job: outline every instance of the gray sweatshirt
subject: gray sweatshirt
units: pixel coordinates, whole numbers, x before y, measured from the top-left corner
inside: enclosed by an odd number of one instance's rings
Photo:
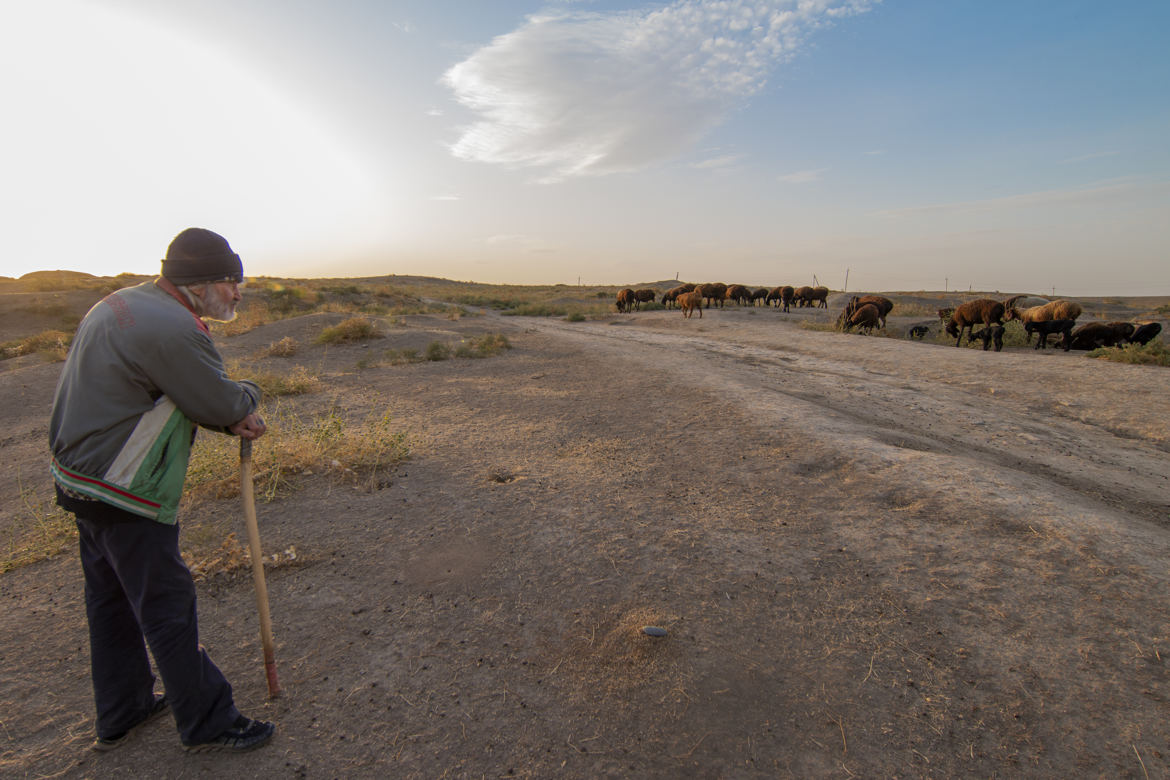
[[[61,487],[164,523],[174,523],[196,424],[224,431],[256,409],[261,393],[253,383],[230,380],[204,323],[182,302],[153,281],[112,293],[93,307],[80,324],[58,382],[49,429],[53,476]]]

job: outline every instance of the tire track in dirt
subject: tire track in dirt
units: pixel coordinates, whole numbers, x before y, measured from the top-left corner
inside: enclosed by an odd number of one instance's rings
[[[1020,404],[993,390],[1016,379],[1000,370],[987,372],[984,383],[991,392],[975,393],[963,387],[938,381],[939,361],[967,361],[988,355],[964,351],[957,354],[916,346],[923,363],[933,364],[916,376],[904,377],[823,356],[721,340],[710,336],[653,332],[632,327],[578,327],[543,321],[537,329],[579,341],[588,340],[593,348],[623,353],[638,349],[637,364],[670,376],[663,385],[678,382],[703,385],[725,397],[732,397],[752,415],[801,430],[810,436],[829,436],[856,459],[875,458],[923,470],[922,459],[905,457],[907,453],[930,453],[936,461],[941,482],[997,481],[1020,490],[1076,494],[1067,499],[1163,529],[1170,527],[1170,507],[1165,498],[1170,487],[1170,464],[1155,443],[1068,418],[1037,415],[1034,402]]]

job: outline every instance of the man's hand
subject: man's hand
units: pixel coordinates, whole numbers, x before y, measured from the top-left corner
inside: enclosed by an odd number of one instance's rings
[[[244,439],[253,440],[258,438],[266,432],[267,428],[261,417],[257,413],[252,413],[229,427],[230,432]]]

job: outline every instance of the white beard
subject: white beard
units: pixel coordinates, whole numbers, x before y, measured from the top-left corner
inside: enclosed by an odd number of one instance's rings
[[[203,291],[201,297],[188,287],[185,291],[198,315],[202,318],[222,322],[231,322],[236,316],[236,303],[230,293],[224,293],[217,285],[209,283],[203,286]]]

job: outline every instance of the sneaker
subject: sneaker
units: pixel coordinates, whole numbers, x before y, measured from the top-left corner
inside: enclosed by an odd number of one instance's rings
[[[184,745],[184,750],[191,752],[225,751],[236,752],[246,752],[262,746],[271,738],[275,730],[275,725],[270,722],[253,720],[240,715],[231,727],[209,741],[191,745]]]
[[[93,744],[93,749],[100,752],[107,752],[115,749],[127,741],[135,729],[153,719],[167,709],[168,703],[165,694],[156,694],[150,710],[146,716],[140,721],[121,733],[107,737],[98,737]]]

